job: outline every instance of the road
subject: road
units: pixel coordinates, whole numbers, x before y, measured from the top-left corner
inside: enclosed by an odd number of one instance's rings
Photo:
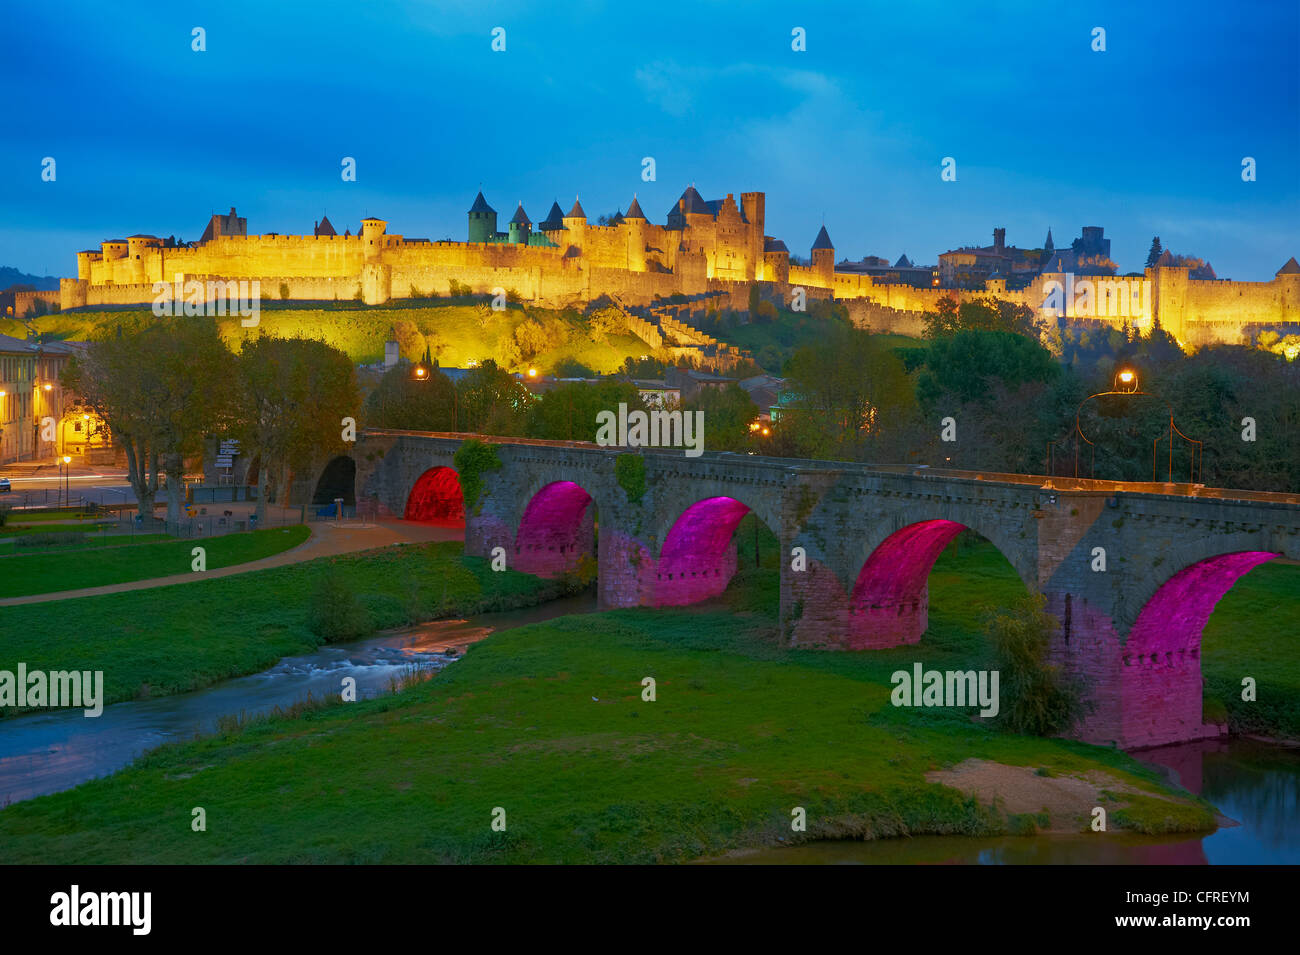
[[[71,474],[62,477],[53,467],[36,471],[25,469],[21,471],[8,467],[0,467],[0,477],[8,477],[13,489],[8,493],[0,493],[0,503],[16,507],[57,504],[62,498],[65,490],[73,502],[83,499],[102,504],[132,502],[134,498],[123,468],[74,468]]]

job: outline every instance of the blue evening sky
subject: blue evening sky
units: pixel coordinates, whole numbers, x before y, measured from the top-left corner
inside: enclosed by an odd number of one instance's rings
[[[75,275],[75,251],[135,232],[197,240],[210,214],[236,206],[252,232],[302,233],[326,211],[340,232],[368,214],[388,218],[390,231],[413,237],[465,239],[467,210],[480,184],[505,223],[520,198],[536,222],[557,198],[566,210],[578,193],[590,218],[624,207],[636,192],[649,218],[660,223],[685,186],[694,182],[706,199],[755,189],[767,192],[767,230],[804,256],[824,220],[840,257],[906,254],[928,265],[949,247],[991,243],[994,226],[1006,226],[1008,243],[1036,248],[1051,225],[1057,245],[1066,245],[1086,225],[1104,225],[1121,271],[1141,268],[1153,233],[1175,252],[1207,257],[1221,277],[1264,281],[1300,247],[1300,2],[951,3],[905,0],[827,4],[730,0],[512,3],[372,0],[137,2],[5,0],[0,5],[0,263],[38,274]],[[1258,182],[1242,182],[1240,162],[1248,155],[1258,162]],[[340,160],[356,157],[358,181],[340,181]],[[191,52],[192,27],[207,29],[207,53]],[[791,51],[793,27],[807,29],[807,52]],[[41,182],[41,160],[57,160],[57,182]],[[657,160],[657,182],[640,180],[644,156]],[[958,181],[941,182],[940,163],[956,158]],[[1095,26],[1106,28],[1106,53],[1089,49]],[[506,28],[506,52],[491,51],[491,30]]]

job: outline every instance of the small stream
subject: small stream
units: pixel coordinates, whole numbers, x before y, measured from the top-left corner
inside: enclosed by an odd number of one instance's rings
[[[286,657],[264,672],[228,680],[195,692],[108,705],[98,718],[86,718],[80,709],[25,715],[0,721],[0,806],[74,787],[80,783],[116,772],[150,748],[214,731],[219,717],[234,715],[254,716],[304,700],[309,692],[317,698],[340,693],[344,677],[354,677],[359,699],[389,691],[392,680],[406,676],[413,668],[435,672],[454,660],[468,645],[496,632],[561,616],[595,611],[595,594],[583,594],[520,610],[480,615],[467,620],[437,621],[351,643],[327,645],[307,655]]]

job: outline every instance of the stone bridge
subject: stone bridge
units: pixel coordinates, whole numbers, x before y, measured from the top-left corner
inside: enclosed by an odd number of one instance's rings
[[[733,534],[743,515],[754,511],[781,543],[780,627],[790,645],[866,650],[918,642],[927,629],[928,575],[938,555],[959,532],[968,528],[994,543],[1029,589],[1042,593],[1061,626],[1052,651],[1057,662],[1087,683],[1093,709],[1075,730],[1079,738],[1133,748],[1201,738],[1219,732],[1202,721],[1201,632],[1215,605],[1241,575],[1276,556],[1300,560],[1300,496],[1209,489],[1197,486],[1095,481],[771,458],[725,453],[688,458],[679,450],[603,448],[584,443],[374,430],[363,432],[355,450],[357,498],[398,517],[465,521],[465,552],[485,557],[503,547],[513,569],[546,576],[561,574],[596,552],[601,607],[685,605],[714,596],[726,588],[739,560]],[[452,456],[470,436],[495,446],[502,467],[482,473],[483,491],[466,516]],[[801,567],[794,548],[803,548],[807,565]],[[633,500],[642,473],[645,491]]]

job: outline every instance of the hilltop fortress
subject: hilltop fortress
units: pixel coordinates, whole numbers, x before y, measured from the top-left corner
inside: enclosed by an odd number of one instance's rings
[[[834,246],[824,225],[812,243],[809,266],[792,264],[786,243],[765,233],[765,193],[753,191],[706,202],[693,186],[686,189],[661,225],[649,222],[636,199],[608,225],[591,224],[578,200],[566,214],[555,202],[545,220],[534,225],[520,204],[505,231],[498,231],[497,214],[480,192],[468,212],[467,242],[410,239],[389,232],[385,219],[364,218],[358,234],[337,235],[327,218],[316,224],[313,235],[247,234],[247,220],[235,214],[213,215],[199,242],[180,246],[147,234],[112,240],[77,255],[77,278],[62,279],[58,302],[63,309],[152,303],[179,281],[199,283],[260,280],[263,298],[317,301],[359,299],[374,306],[395,299],[465,292],[488,295],[501,288],[537,305],[580,308],[606,296],[631,309],[674,296],[690,308],[748,308],[754,285],[764,299],[788,305],[798,296],[845,302],[854,321],[876,329],[918,334],[923,311],[933,310],[945,295],[960,300],[991,295],[1042,309],[1076,281],[1050,266],[1021,289],[1008,289],[1006,279],[990,277],[981,289],[921,288],[883,281],[871,275],[836,269]],[[1150,313],[1135,319],[1128,312],[1129,295],[1106,286],[1122,279],[1088,275],[1112,313],[1094,315],[1107,323],[1145,325],[1155,318],[1183,343],[1238,342],[1257,329],[1300,324],[1300,267],[1292,257],[1269,283],[1190,279],[1188,268],[1159,263],[1128,284],[1144,282]]]

